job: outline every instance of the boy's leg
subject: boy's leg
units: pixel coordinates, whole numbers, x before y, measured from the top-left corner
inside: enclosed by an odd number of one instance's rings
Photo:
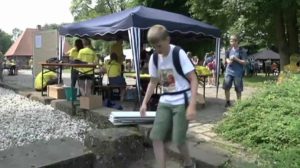
[[[170,106],[171,105],[162,104],[160,102],[157,108],[157,111],[153,127],[150,134],[150,138],[152,139],[153,143],[154,152],[156,160],[159,166],[159,168],[165,168],[166,166],[166,160],[165,147],[164,143],[166,140],[168,136],[168,134],[171,130],[172,120],[172,112]]]
[[[178,147],[178,149],[183,157],[184,161],[184,166],[189,166],[193,164],[193,162],[190,156],[188,147],[186,143],[185,143],[181,145],[176,146]]]
[[[243,81],[242,77],[235,77],[234,80],[235,89],[237,97],[237,100],[241,100],[242,93],[243,89]]]
[[[226,102],[225,107],[231,106],[230,105],[230,90],[232,86],[233,81],[233,77],[229,75],[225,75],[223,84],[223,88],[225,92],[225,96]]]
[[[153,148],[156,160],[159,168],[166,168],[166,155],[164,142],[161,140],[153,140]]]
[[[186,118],[186,109],[185,105],[175,105],[173,111],[173,120],[172,141],[176,144],[178,149],[183,157],[185,166],[188,166],[193,164],[192,160],[190,157],[189,151],[188,147],[186,143],[186,135],[188,127],[188,122]]]

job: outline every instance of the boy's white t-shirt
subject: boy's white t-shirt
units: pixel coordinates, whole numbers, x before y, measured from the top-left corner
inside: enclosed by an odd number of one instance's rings
[[[167,56],[163,56],[160,54],[158,54],[158,71],[156,68],[153,61],[153,53],[149,61],[149,73],[151,77],[158,78],[160,79],[160,84],[162,91],[162,93],[167,92],[175,92],[183,90],[190,88],[190,85],[188,81],[180,75],[177,72],[173,64],[173,55],[172,57],[173,50],[175,46],[174,45],[170,45],[170,50]],[[165,95],[161,96],[159,102],[161,103],[165,103],[175,105],[185,104],[184,98],[184,94],[182,93],[183,94],[169,95]],[[181,67],[185,75],[190,72],[194,70],[194,67],[187,55],[181,48],[179,54],[179,55]],[[188,96],[190,99],[191,95],[191,91],[187,91]]]

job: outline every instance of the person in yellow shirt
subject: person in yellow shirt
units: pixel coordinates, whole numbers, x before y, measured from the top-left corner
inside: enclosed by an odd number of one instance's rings
[[[92,85],[93,73],[92,68],[78,68],[78,69],[81,74],[81,75],[78,76],[78,84],[80,91],[82,95],[88,96],[92,94]],[[90,39],[86,39],[88,38],[84,39],[83,38],[83,42],[84,48],[80,50],[78,54],[78,58],[79,60],[88,64],[96,64],[97,62],[97,58],[96,54],[92,48],[91,42]]]
[[[104,69],[105,67],[104,72],[106,72],[109,80],[109,85],[118,86],[120,86],[120,101],[123,102],[125,94],[126,88],[126,83],[125,79],[122,75],[123,72],[122,71],[121,65],[117,60],[118,57],[116,53],[111,53],[110,58],[110,62],[109,60],[108,64],[105,64]]]
[[[44,80],[43,78],[43,84],[42,81],[42,72],[41,72],[36,76],[34,84],[34,87],[36,91],[40,91],[45,90],[47,89],[47,85],[56,84],[58,80],[57,75],[55,72],[49,71],[43,74],[43,76]]]
[[[79,51],[83,48],[83,43],[81,39],[76,39],[74,43],[74,47],[70,49],[67,53],[70,59],[71,64],[72,63],[76,63],[76,60],[80,60],[78,58]],[[71,74],[71,85],[74,89],[75,88],[76,82],[78,79],[78,70],[73,68]]]
[[[112,44],[111,48],[111,52],[109,53],[115,53],[117,56],[117,60],[121,65],[124,60],[123,45],[123,40],[121,39],[117,39],[117,41],[116,42]]]
[[[71,62],[77,60],[78,60],[78,56],[79,52],[83,47],[84,49],[83,43],[81,39],[76,39],[74,43],[74,47],[70,49],[67,53],[67,54],[70,58]]]

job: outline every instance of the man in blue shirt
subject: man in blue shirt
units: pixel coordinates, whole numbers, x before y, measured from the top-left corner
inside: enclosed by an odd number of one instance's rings
[[[230,100],[230,90],[232,86],[232,83],[234,83],[237,99],[240,100],[241,98],[241,94],[243,90],[243,81],[244,69],[244,65],[246,65],[246,58],[247,54],[245,50],[246,49],[240,48],[238,44],[239,40],[237,35],[231,35],[230,40],[230,45],[231,45],[230,49],[226,52],[225,56],[226,56],[227,67],[226,68],[223,86],[223,88],[225,91],[226,102],[225,107],[229,107],[231,105]]]

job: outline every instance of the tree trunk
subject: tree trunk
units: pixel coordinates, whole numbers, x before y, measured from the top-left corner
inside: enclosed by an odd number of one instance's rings
[[[294,3],[291,3],[290,7],[287,8],[284,13],[285,17],[284,17],[286,25],[286,28],[288,39],[289,52],[290,54],[297,53],[299,52],[298,37],[297,17],[297,4],[294,0]]]
[[[289,63],[289,59],[288,46],[286,38],[284,23],[283,17],[282,12],[283,14],[282,10],[279,10],[275,12],[274,11],[273,16],[275,25],[275,29],[276,39],[279,51],[280,57],[280,69],[283,70],[284,65],[290,64]]]

